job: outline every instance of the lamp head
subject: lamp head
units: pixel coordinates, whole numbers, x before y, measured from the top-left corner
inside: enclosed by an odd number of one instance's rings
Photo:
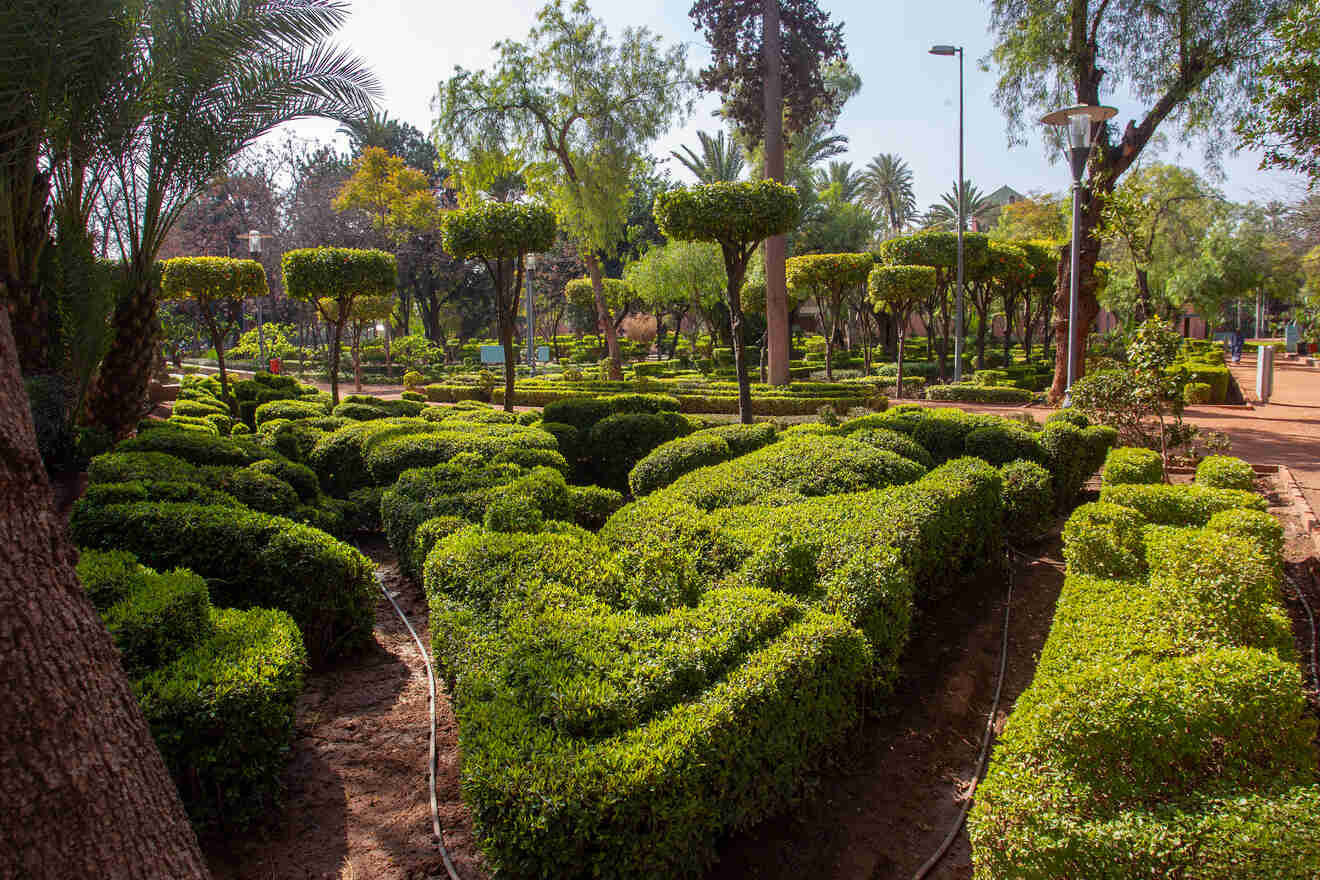
[[[1043,123],[1066,128],[1069,146],[1073,149],[1090,149],[1093,142],[1093,132],[1095,124],[1104,122],[1117,114],[1116,108],[1099,105],[1077,105],[1055,111],[1042,118]]]
[[[954,56],[958,51],[957,47],[949,45],[935,45],[929,50],[929,54],[941,56]]]
[[[249,250],[252,255],[259,255],[261,252],[261,233],[254,229],[249,231],[247,238],[248,238]]]

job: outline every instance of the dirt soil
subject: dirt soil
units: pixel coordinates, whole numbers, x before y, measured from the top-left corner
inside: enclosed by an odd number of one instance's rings
[[[340,661],[330,671],[310,673],[297,706],[294,752],[286,770],[284,803],[269,826],[229,837],[216,835],[202,842],[216,880],[323,880],[416,880],[446,876],[438,849],[432,842],[428,787],[429,700],[425,669],[412,638],[383,594],[376,605],[375,645],[358,656]],[[446,846],[463,880],[487,877],[458,788],[457,727],[441,683],[437,719],[437,800]],[[399,574],[395,559],[383,538],[363,543],[360,547],[380,566],[385,582],[429,649],[427,606],[420,586]]]

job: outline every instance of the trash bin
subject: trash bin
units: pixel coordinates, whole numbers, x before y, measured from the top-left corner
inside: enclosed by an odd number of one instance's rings
[[[268,369],[271,374],[280,374],[282,364],[280,358],[273,357],[268,360]]]

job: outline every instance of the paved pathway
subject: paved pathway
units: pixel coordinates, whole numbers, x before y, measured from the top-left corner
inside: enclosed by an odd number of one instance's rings
[[[1214,407],[1187,407],[1186,418],[1200,427],[1225,432],[1233,442],[1232,454],[1256,464],[1279,464],[1287,466],[1294,474],[1313,509],[1320,512],[1320,369],[1276,360],[1273,396],[1268,404],[1256,403],[1254,394],[1256,365],[1254,355],[1244,355],[1242,364],[1230,368],[1248,400],[1253,401],[1254,409]]]

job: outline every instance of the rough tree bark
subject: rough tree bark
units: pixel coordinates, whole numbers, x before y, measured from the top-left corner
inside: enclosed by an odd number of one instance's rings
[[[0,877],[61,880],[76,877],[117,878],[207,878],[209,873],[175,788],[139,708],[110,637],[75,576],[76,553],[53,506],[19,374],[14,340],[7,311],[0,307],[0,666],[6,673],[0,692]]]
[[[594,253],[585,249],[581,256],[591,280],[598,318],[606,343],[611,379],[616,381],[623,380],[622,363],[616,327],[604,298],[603,278],[599,261]]]
[[[96,385],[89,397],[89,409],[93,422],[105,428],[118,438],[131,432],[142,415],[156,353],[162,334],[156,311],[157,297],[151,281],[135,285],[133,290],[116,304],[112,319],[113,338],[100,367]],[[139,277],[151,277],[151,272],[139,273]]]

